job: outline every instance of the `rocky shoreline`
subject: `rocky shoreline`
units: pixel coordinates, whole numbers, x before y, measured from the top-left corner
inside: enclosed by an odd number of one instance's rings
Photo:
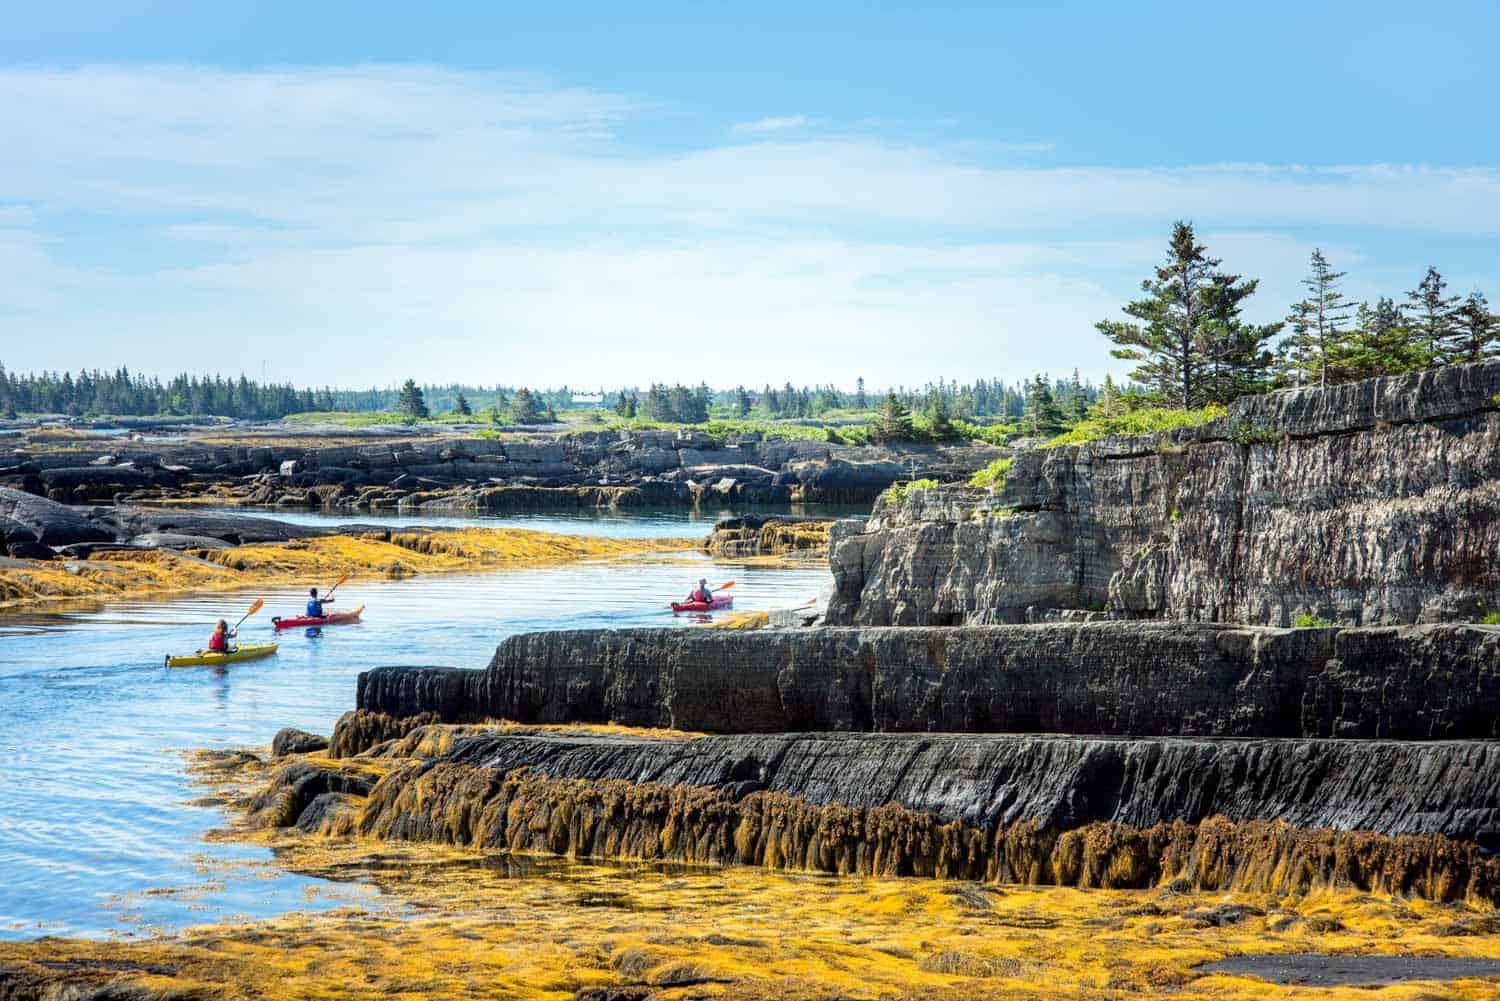
[[[983,444],[854,446],[757,434],[714,436],[698,431],[592,431],[477,434],[471,431],[394,434],[391,429],[327,429],[319,435],[272,425],[210,430],[163,437],[12,435],[0,457],[0,484],[66,503],[211,501],[345,511],[499,511],[578,507],[639,507],[706,504],[871,503],[893,482],[916,478],[959,482],[1007,451]]]

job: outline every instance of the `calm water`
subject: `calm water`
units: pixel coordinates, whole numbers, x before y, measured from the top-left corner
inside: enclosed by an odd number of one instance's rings
[[[90,613],[0,618],[0,937],[130,933],[344,902],[352,888],[323,901],[325,884],[234,863],[264,859],[260,849],[203,842],[201,835],[224,820],[218,809],[188,805],[203,792],[186,779],[182,750],[267,744],[278,727],[291,725],[326,734],[353,702],[355,676],[370,666],[396,664],[484,665],[503,636],[538,629],[691,624],[662,608],[704,574],[715,584],[734,578],[737,611],[782,607],[812,598],[828,579],[824,570],[751,568],[678,555],[611,566],[587,565],[344,585],[337,607],[368,604],[364,625],[283,633],[277,657],[223,669],[163,669],[162,656],[201,647],[216,617],[236,618],[252,597],[238,594],[164,601],[119,602]],[[263,591],[267,607],[240,630],[245,642],[271,638],[270,616],[300,610],[304,591],[286,588]],[[682,535],[682,523],[662,515],[644,525],[609,519],[568,519],[573,530],[646,535]]]
[[[719,518],[742,512],[712,508],[589,509],[543,512],[485,513],[447,515],[382,511],[364,512],[352,516],[316,511],[237,507],[195,507],[191,509],[241,516],[268,517],[297,524],[333,526],[353,521],[398,527],[415,525],[453,527],[463,526],[512,527],[571,534],[586,534],[622,538],[683,537],[706,536]],[[758,514],[783,513],[832,518],[867,517],[870,506],[809,504],[765,506],[743,509]]]

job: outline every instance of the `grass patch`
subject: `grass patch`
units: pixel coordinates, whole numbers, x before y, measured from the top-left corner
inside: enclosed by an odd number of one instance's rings
[[[1297,628],[1330,628],[1336,624],[1325,618],[1314,616],[1310,614],[1301,614],[1296,617],[1293,625]]]
[[[1500,626],[1500,611],[1492,611],[1485,614],[1478,620],[1480,624],[1495,626]]]
[[[937,480],[924,478],[908,482],[898,482],[891,484],[880,496],[889,503],[898,503],[903,501],[915,491],[933,488],[940,485]]]
[[[1161,408],[1145,408],[1109,417],[1090,417],[1039,447],[1047,448],[1085,444],[1108,436],[1149,434],[1187,427],[1196,427],[1225,416],[1227,411],[1219,405],[1210,405],[1192,410]]]
[[[992,488],[996,491],[1003,490],[1005,485],[1008,472],[1014,457],[1006,457],[993,461],[985,467],[974,474],[969,481],[969,486],[981,488]]]

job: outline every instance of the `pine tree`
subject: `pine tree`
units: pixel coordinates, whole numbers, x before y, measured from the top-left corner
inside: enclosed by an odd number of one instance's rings
[[[1442,359],[1443,346],[1449,337],[1455,322],[1455,305],[1459,300],[1459,296],[1445,296],[1446,283],[1435,267],[1429,266],[1426,274],[1416,289],[1407,293],[1407,308],[1416,346],[1422,352],[1424,367],[1436,364]]]
[[[1359,379],[1418,370],[1424,367],[1423,354],[1414,341],[1414,336],[1401,310],[1390,298],[1381,297],[1373,308],[1363,302],[1357,312],[1349,343],[1341,359],[1341,366],[1354,378]]]
[[[1459,363],[1475,362],[1500,354],[1500,317],[1491,312],[1486,298],[1483,293],[1476,290],[1472,292],[1455,311],[1455,321],[1454,328],[1444,345],[1444,356],[1448,362]]]
[[[613,408],[616,413],[623,417],[627,417],[631,416],[630,409],[630,399],[622,388],[619,393]]]
[[[1086,419],[1088,408],[1088,399],[1079,375],[1078,369],[1075,368],[1069,383],[1066,405],[1066,415],[1069,422],[1076,424]]]
[[[915,438],[915,432],[910,411],[892,390],[887,395],[879,413],[870,426],[870,437],[877,442],[909,441]]]
[[[400,390],[397,403],[397,411],[411,419],[423,419],[429,417],[429,412],[423,392],[416,384],[413,379],[407,379]]]
[[[467,417],[472,415],[472,411],[468,402],[465,396],[462,392],[458,392],[456,397],[454,410],[457,415]]]
[[[1024,425],[1031,434],[1037,436],[1051,436],[1061,431],[1063,427],[1063,415],[1055,400],[1046,378],[1039,373],[1027,388],[1023,418]]]
[[[933,393],[929,397],[926,409],[927,434],[930,439],[936,442],[945,442],[958,440],[961,436],[956,426],[952,423],[950,410],[944,396],[940,393]]]
[[[1154,386],[1164,399],[1185,409],[1219,398],[1232,380],[1211,378],[1216,366],[1232,373],[1258,336],[1262,342],[1271,335],[1263,328],[1244,326],[1237,320],[1240,303],[1256,290],[1256,282],[1218,272],[1219,260],[1209,257],[1187,222],[1175,223],[1166,261],[1155,269],[1155,277],[1141,282],[1147,297],[1128,303],[1123,311],[1140,322],[1104,320],[1095,327],[1119,346],[1110,352],[1114,357],[1140,362],[1130,377]]]
[[[1113,417],[1118,406],[1118,390],[1110,374],[1106,374],[1102,384],[1098,400],[1096,405],[1103,416],[1107,418]]]
[[[735,393],[735,411],[737,416],[742,419],[748,417],[751,409],[751,403],[749,395],[743,386],[737,386]]]
[[[545,413],[542,403],[537,396],[528,388],[523,387],[517,390],[511,400],[509,410],[510,421],[517,424],[535,424],[543,422]]]
[[[1300,383],[1311,375],[1320,386],[1330,382],[1330,369],[1342,355],[1347,354],[1348,342],[1345,327],[1349,321],[1353,305],[1338,287],[1346,273],[1334,271],[1319,248],[1311,253],[1309,274],[1300,282],[1308,291],[1307,297],[1292,306],[1288,321],[1294,333],[1282,341],[1281,348],[1290,369],[1298,374]]]
[[[869,402],[866,395],[865,382],[864,377],[858,377],[856,384],[856,393],[854,405],[855,409],[863,411],[869,409]]]
[[[627,405],[626,417],[632,419],[636,417],[639,411],[640,401],[638,394],[632,390]]]

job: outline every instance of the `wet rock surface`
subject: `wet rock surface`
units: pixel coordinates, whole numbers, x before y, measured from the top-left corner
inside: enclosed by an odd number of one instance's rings
[[[827,613],[831,625],[942,625],[1032,621],[1059,609],[1127,617],[1287,625],[1303,614],[1349,626],[1474,619],[1500,604],[1500,360],[1325,388],[1291,390],[1234,401],[1227,416],[1208,425],[1149,436],[1108,438],[1078,446],[1028,450],[1015,455],[1002,490],[942,489],[913,491],[900,503],[880,502],[868,524],[838,531],[830,560],[838,589]]]
[[[1296,953],[1253,956],[1235,956],[1199,967],[1198,971],[1205,974],[1223,973],[1238,976],[1251,976],[1279,984],[1306,987],[1359,986],[1381,986],[1421,980],[1447,981],[1463,978],[1500,978],[1500,960],[1462,957],[1427,956],[1355,955],[1338,956],[1311,953]]]
[[[648,629],[563,631],[519,635],[502,641],[487,670],[381,668],[359,676],[357,706],[399,718],[429,711],[448,723],[503,718],[535,723],[602,722],[714,732],[774,732],[791,730],[1005,732],[1272,737],[1378,737],[1416,740],[1500,737],[1500,628],[1480,626],[1281,630],[1170,623],[1101,622],[946,628],[828,628],[740,631]]]

